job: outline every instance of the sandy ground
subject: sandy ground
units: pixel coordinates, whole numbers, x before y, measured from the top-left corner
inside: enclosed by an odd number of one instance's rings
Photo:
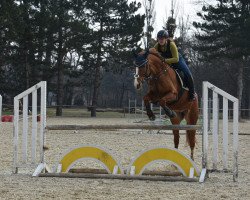
[[[239,131],[248,135],[239,135],[239,178],[237,183],[233,182],[231,174],[212,173],[205,183],[169,182],[163,182],[120,180],[82,179],[78,178],[74,179],[60,178],[45,178],[31,177],[31,173],[21,169],[19,174],[12,174],[13,152],[13,142],[12,138],[13,132],[13,128],[11,123],[1,123],[0,130],[0,167],[0,199],[112,199],[116,200],[121,199],[186,199],[242,199],[250,199],[250,147],[250,121],[240,123]],[[93,144],[104,147],[113,152],[114,156],[119,159],[122,165],[125,169],[133,157],[141,151],[149,147],[158,146],[162,146],[173,147],[173,136],[164,134],[156,134],[156,132],[121,130],[112,130],[108,131],[49,131],[46,136],[46,143],[49,148],[45,156],[46,162],[51,166],[58,162],[65,151],[70,147],[82,144]],[[119,119],[107,118],[103,119],[99,118],[94,119],[78,118],[48,118],[47,124],[129,124],[133,123],[133,119],[117,118]],[[201,169],[201,149],[202,145],[201,136],[198,132],[197,137],[197,146],[195,150],[195,161]],[[185,136],[181,134],[180,145],[179,149],[187,154],[191,153],[185,142]],[[79,163],[79,166],[84,165],[98,167],[98,164],[92,161],[87,161],[83,163]],[[232,164],[231,147],[229,148],[229,165]],[[152,167],[167,167],[160,164]],[[223,154],[220,151],[220,159]],[[231,138],[229,141],[231,146]],[[209,147],[210,151],[212,147]]]

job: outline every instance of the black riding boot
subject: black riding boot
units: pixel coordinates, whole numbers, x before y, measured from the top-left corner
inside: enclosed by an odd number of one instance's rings
[[[193,77],[191,75],[186,78],[188,78],[187,82],[189,90],[189,101],[194,101],[195,100],[195,96],[194,85]]]

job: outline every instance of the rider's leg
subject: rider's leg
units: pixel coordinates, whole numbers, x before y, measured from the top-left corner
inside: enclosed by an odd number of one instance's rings
[[[194,84],[193,77],[189,75],[188,77],[187,75],[187,80],[189,91],[189,100],[195,100],[195,95]]]
[[[183,71],[185,75],[185,81],[189,89],[189,100],[195,100],[195,94],[194,83],[192,75],[190,71],[183,58],[180,55],[178,65],[181,71]]]

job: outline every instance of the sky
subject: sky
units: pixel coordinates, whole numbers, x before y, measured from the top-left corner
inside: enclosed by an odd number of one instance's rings
[[[190,32],[191,32],[195,29],[192,29],[192,22],[200,20],[200,19],[196,14],[199,10],[200,12],[202,7],[202,3],[196,4],[197,0],[173,0],[174,4],[174,8],[175,12],[174,16],[178,15],[176,16],[177,21],[177,25],[178,25],[178,21],[182,16],[186,24],[186,21],[191,28]],[[162,29],[162,27],[166,21],[168,16],[170,16],[171,12],[170,13],[171,7],[171,0],[155,0],[155,4],[156,18],[154,25],[154,28],[153,37],[156,37],[157,32]],[[142,5],[141,11],[139,11],[143,13],[144,9]],[[178,29],[176,32],[176,36],[180,35],[179,34]],[[145,0],[135,0],[138,2],[142,2]]]

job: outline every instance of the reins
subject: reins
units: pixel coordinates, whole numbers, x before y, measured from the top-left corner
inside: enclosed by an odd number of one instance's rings
[[[143,76],[146,81],[152,80],[157,81],[163,74],[167,74],[169,67],[169,66],[165,64],[165,59],[157,52],[149,52],[149,54],[153,55],[158,58],[159,58],[162,64],[161,65],[161,71],[159,73],[155,74],[152,75],[150,68],[149,60],[147,59],[144,60],[144,62],[137,64],[135,61],[134,64],[136,67],[136,72],[134,76],[135,79],[139,78],[138,69],[141,68],[145,68],[145,74],[144,72]]]
[[[155,56],[160,59],[162,63],[161,67],[161,71],[157,74],[153,76],[151,75],[150,77],[150,73],[148,76],[145,76],[145,80],[146,78],[147,80],[149,79],[155,80],[155,81],[159,79],[163,74],[167,74],[169,66],[168,66],[165,64],[165,60],[159,53],[155,53],[151,52],[148,54],[151,54]],[[146,75],[146,74],[149,68],[149,65],[147,61],[145,68],[146,66],[146,70],[145,74]]]

